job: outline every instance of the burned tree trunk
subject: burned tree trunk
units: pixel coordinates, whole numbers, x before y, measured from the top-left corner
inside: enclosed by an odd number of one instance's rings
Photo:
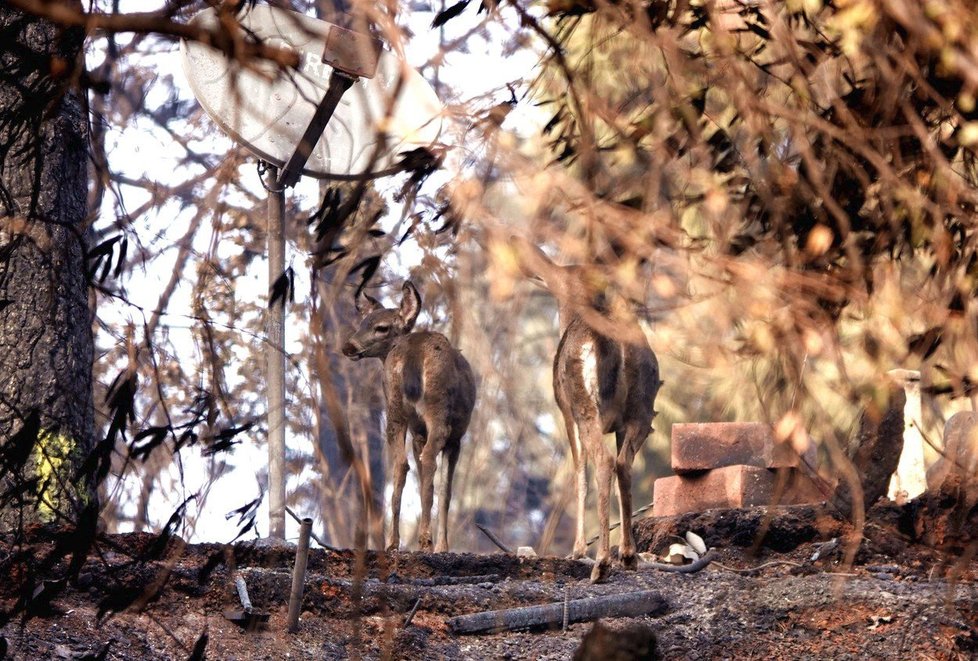
[[[856,510],[868,511],[874,503],[886,495],[891,478],[897,467],[903,446],[903,435],[905,426],[904,413],[906,402],[906,394],[902,387],[892,383],[888,388],[885,409],[873,401],[869,403],[860,416],[858,432],[851,450],[852,462],[858,477],[858,483],[852,483],[844,479],[840,481],[832,500],[835,507],[846,517],[851,517]]]
[[[79,29],[65,29],[8,7],[0,3],[0,469],[3,479],[0,491],[0,521],[6,529],[19,522],[52,520],[92,502],[91,486],[78,478],[76,467],[92,447],[94,432],[92,389],[93,342],[83,239],[87,195],[86,120],[82,105],[70,86],[76,72],[84,37]]]

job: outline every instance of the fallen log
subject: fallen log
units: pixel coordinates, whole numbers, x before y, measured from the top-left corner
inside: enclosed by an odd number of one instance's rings
[[[602,596],[541,605],[474,613],[450,618],[447,623],[452,632],[458,634],[493,633],[504,631],[520,630],[561,626],[562,622],[575,623],[611,617],[633,617],[664,614],[668,609],[667,601],[656,591],[642,591],[630,593]]]

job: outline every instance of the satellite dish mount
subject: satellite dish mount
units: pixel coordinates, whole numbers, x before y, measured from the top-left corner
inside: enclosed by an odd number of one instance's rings
[[[376,73],[382,43],[373,37],[330,24],[321,61],[333,68],[329,81],[327,91],[318,105],[295,150],[286,162],[278,177],[277,188],[282,189],[295,186],[305,165],[343,95],[359,78],[373,78]]]

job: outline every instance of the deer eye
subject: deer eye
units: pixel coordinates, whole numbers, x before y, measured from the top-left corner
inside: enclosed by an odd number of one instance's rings
[[[374,332],[378,334],[384,334],[388,333],[390,329],[390,325],[379,325],[374,327]]]

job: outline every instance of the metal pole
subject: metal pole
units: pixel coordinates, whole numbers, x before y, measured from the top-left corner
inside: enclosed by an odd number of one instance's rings
[[[284,376],[285,370],[284,317],[285,297],[267,309],[267,321],[265,353],[268,420],[269,518],[269,537],[285,540],[285,506],[286,502],[285,473],[285,426],[284,422],[285,400]],[[268,274],[269,296],[273,284],[285,270],[285,234],[284,230],[285,192],[274,185],[278,178],[277,168],[270,166],[266,177],[272,188],[268,194]]]
[[[293,633],[297,631],[304,588],[304,582],[309,550],[312,522],[312,518],[304,518],[301,524],[294,568],[292,578],[292,585],[289,603],[288,616],[288,631]]]
[[[344,73],[338,70],[334,70],[330,78],[326,94],[318,106],[296,149],[283,167],[276,188],[285,188],[294,186],[300,178],[302,169],[308,160],[314,148],[324,131],[342,96],[352,85],[356,81],[356,77]]]

